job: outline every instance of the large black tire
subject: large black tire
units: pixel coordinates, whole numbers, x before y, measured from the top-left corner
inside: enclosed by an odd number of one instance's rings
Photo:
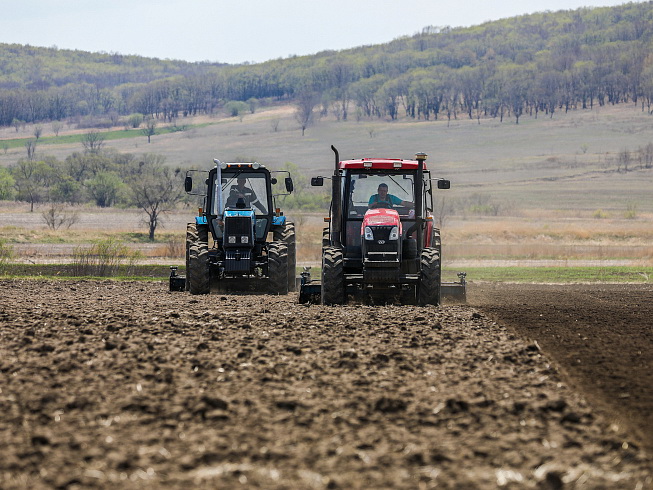
[[[326,247],[323,251],[322,263],[321,292],[321,303],[324,305],[339,305],[346,303],[346,296],[344,276],[344,259],[342,250],[335,247]]]
[[[286,243],[279,241],[275,241],[268,244],[268,265],[269,287],[271,294],[280,295],[284,295],[288,294],[288,277],[289,273],[288,260],[288,249]]]
[[[187,228],[185,248],[185,290],[189,292],[190,286],[190,261],[189,257],[191,245],[197,241],[197,231],[195,223],[188,223]]]
[[[286,243],[288,251],[288,291],[292,292],[296,291],[296,235],[294,222],[287,222],[284,226],[275,228],[273,232],[273,241],[281,241]]]
[[[209,294],[210,290],[210,276],[208,246],[208,227],[204,225],[197,225],[190,223],[187,228],[187,249],[188,253],[187,282],[190,293],[195,295],[200,294]]]
[[[437,249],[429,247],[423,250],[420,259],[420,276],[417,293],[418,305],[423,306],[432,305],[436,306],[440,305],[441,297],[441,270],[440,255]]]

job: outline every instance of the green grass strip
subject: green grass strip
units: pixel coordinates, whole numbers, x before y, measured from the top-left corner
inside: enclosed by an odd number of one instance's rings
[[[465,269],[467,281],[542,283],[653,283],[653,267],[598,267],[477,267]],[[105,277],[87,276],[81,277],[73,275],[73,267],[69,264],[4,264],[0,269],[0,278],[18,278],[97,279],[128,280],[168,280],[170,272],[169,266],[157,265],[140,265],[133,267],[131,275],[120,274],[119,276]],[[457,270],[444,268],[443,273],[443,281],[448,282],[458,281]],[[311,276],[315,281],[320,279],[320,267],[312,267]],[[178,273],[184,275],[185,267],[180,263]],[[303,270],[298,267],[297,276]]]
[[[598,266],[594,267],[477,267],[465,269],[468,281],[511,282],[536,283],[646,283],[653,282],[653,267],[629,267],[621,266],[607,267]],[[443,280],[447,281],[456,280],[456,271],[445,271],[443,273]]]
[[[147,138],[142,129],[122,129],[124,130],[100,131],[100,134],[105,141],[135,138]],[[37,142],[37,146],[42,145],[52,145],[81,143],[85,135],[85,133],[56,136],[40,137]],[[185,131],[195,128],[201,128],[215,123],[200,123],[202,124],[182,125],[177,127],[167,126],[156,128],[156,134],[152,136],[154,138],[159,135]],[[0,150],[4,148],[10,149],[23,147],[27,141],[36,139],[33,137],[22,137],[20,138],[8,139],[0,141]],[[97,130],[90,128],[86,133]]]

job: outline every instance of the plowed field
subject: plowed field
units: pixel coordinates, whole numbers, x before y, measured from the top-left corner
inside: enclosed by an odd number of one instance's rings
[[[0,286],[0,488],[412,488],[651,488],[653,468],[645,449],[652,449],[652,286],[556,286],[470,285],[470,304],[435,307],[298,305],[296,296],[216,295],[200,297],[168,292],[166,283],[91,281],[4,281]]]

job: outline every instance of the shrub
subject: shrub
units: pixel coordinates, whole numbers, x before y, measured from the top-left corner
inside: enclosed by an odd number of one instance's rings
[[[77,211],[70,212],[66,210],[64,205],[53,203],[44,211],[41,214],[46,224],[50,229],[55,230],[63,226],[67,229],[79,221],[79,215]]]
[[[128,124],[131,128],[136,129],[140,127],[144,120],[144,115],[139,113],[132,113],[134,114],[130,114],[127,118]]]
[[[225,104],[225,109],[228,114],[232,117],[238,117],[243,115],[243,113],[249,110],[250,106],[246,103],[242,101],[230,101]]]
[[[0,238],[0,272],[4,272],[5,266],[14,255],[12,246],[8,245],[5,239]]]
[[[624,215],[626,219],[636,219],[637,217],[637,205],[633,203],[628,203],[627,205],[627,209]]]
[[[134,268],[142,257],[140,252],[131,250],[126,246],[113,238],[97,241],[91,247],[84,246],[79,246],[74,249],[73,254],[73,273],[77,276],[84,276],[88,275],[97,276],[112,276],[121,273],[126,275],[132,273]]]

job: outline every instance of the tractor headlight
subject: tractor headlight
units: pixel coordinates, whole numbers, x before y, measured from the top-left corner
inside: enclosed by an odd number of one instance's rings
[[[364,229],[364,236],[365,240],[374,240],[374,237],[372,229],[368,226],[367,225]]]
[[[246,235],[242,236],[241,237],[241,243],[243,244],[247,244],[249,241],[249,237]]]
[[[398,240],[399,234],[399,230],[397,226],[395,226],[390,230],[389,239],[390,240]]]
[[[228,236],[228,243],[233,244],[237,243],[236,242],[236,236],[230,235],[232,236]]]

